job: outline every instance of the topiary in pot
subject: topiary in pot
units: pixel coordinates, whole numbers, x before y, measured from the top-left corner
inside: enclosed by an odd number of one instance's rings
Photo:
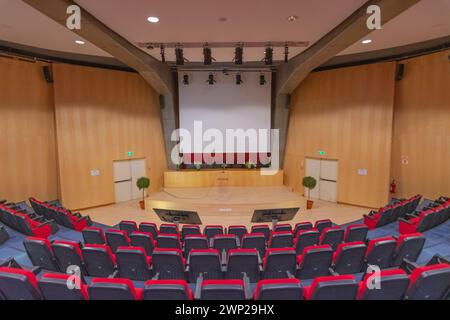
[[[315,188],[317,184],[317,180],[315,178],[308,176],[306,177],[304,177],[302,182],[303,186],[304,187],[308,189],[308,195],[307,208],[308,210],[312,209],[313,205],[314,202],[310,200],[310,191]]]
[[[150,179],[146,177],[142,177],[137,180],[136,184],[140,191],[141,189],[143,193],[143,197],[141,202],[140,200],[140,207],[143,211],[145,208],[145,190],[149,188],[150,184]]]

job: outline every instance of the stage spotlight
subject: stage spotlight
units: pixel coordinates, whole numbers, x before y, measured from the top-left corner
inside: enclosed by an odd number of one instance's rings
[[[237,74],[236,75],[236,85],[241,85],[243,83],[242,78],[240,73],[239,73]]]
[[[189,85],[189,75],[185,74],[183,76],[183,84],[185,85]]]
[[[208,76],[208,80],[206,81],[209,85],[213,85],[217,82],[216,81],[214,78],[214,74],[210,73]]]
[[[267,46],[265,50],[265,54],[264,61],[266,65],[272,65],[273,63],[273,48],[271,46]]]
[[[184,57],[183,48],[181,46],[177,46],[175,49],[176,63],[176,65],[184,65]]]
[[[289,59],[289,49],[288,45],[285,45],[284,54],[284,62],[287,63]]]
[[[262,86],[266,84],[266,81],[265,76],[266,75],[262,74],[260,76],[260,85]]]
[[[162,63],[165,63],[166,62],[165,53],[165,49],[164,45],[161,45],[160,47],[160,51],[161,59]]]
[[[242,65],[243,63],[243,47],[239,45],[235,48],[235,52],[234,63],[237,65]]]
[[[210,47],[206,44],[205,45],[203,48],[204,61],[204,65],[211,65],[214,58],[212,56],[212,51]]]

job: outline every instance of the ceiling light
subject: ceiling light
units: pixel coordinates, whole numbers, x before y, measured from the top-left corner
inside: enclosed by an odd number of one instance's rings
[[[367,40],[363,40],[362,43],[363,44],[368,44],[372,43],[372,40],[368,39]]]
[[[287,19],[289,22],[293,22],[297,20],[298,20],[299,17],[295,15],[290,15],[292,16],[287,17]]]
[[[80,40],[75,40],[75,43],[82,45],[86,44],[85,43],[84,41]]]
[[[159,18],[157,17],[150,16],[152,17],[148,17],[147,20],[151,23],[157,23],[159,22]]]

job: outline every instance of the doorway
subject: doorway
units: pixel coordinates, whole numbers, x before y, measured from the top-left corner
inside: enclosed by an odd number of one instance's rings
[[[318,159],[306,158],[306,166],[305,170],[306,176],[310,176],[315,178],[317,182],[316,186],[311,192],[311,197],[313,198],[331,202],[337,202],[338,165],[338,160],[332,160]],[[305,190],[305,194],[307,194],[309,190]]]
[[[140,199],[142,195],[142,191],[140,191],[136,185],[137,180],[142,177],[147,176],[146,163],[146,159],[136,159],[134,160],[128,160],[114,161],[114,173],[115,195],[115,202],[117,203],[124,202],[136,199]]]

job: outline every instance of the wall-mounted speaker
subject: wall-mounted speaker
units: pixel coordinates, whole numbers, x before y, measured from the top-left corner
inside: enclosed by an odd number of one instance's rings
[[[52,72],[49,66],[43,66],[43,74],[45,79],[47,83],[53,83],[53,79]]]
[[[159,95],[159,99],[160,109],[164,109],[165,107],[165,97],[163,95]]]
[[[403,79],[404,73],[405,65],[400,63],[400,64],[397,65],[396,76],[396,81],[401,81]]]

